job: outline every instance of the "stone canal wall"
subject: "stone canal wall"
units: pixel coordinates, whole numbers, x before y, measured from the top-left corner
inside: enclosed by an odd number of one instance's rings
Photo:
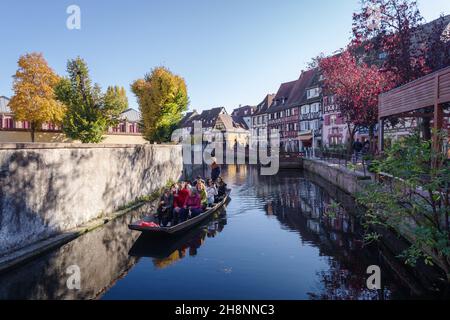
[[[365,184],[370,183],[370,178],[365,176],[359,172],[355,172],[346,168],[320,160],[302,159],[301,166],[303,169],[318,175],[327,181],[340,188],[349,194],[354,195],[360,191],[361,191]]]
[[[0,144],[0,256],[28,245],[75,228],[111,212],[141,196],[150,194],[164,185],[169,180],[176,180],[181,176],[183,168],[181,146],[169,145],[91,145],[69,144]]]

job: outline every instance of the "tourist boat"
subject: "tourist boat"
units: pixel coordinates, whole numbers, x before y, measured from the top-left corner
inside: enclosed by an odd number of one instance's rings
[[[197,225],[204,220],[210,216],[224,206],[229,200],[230,190],[228,190],[224,198],[218,203],[214,207],[210,208],[204,212],[197,216],[189,219],[176,225],[169,227],[156,226],[152,227],[146,226],[142,226],[142,223],[149,221],[147,220],[140,220],[128,225],[129,229],[145,233],[152,234],[165,234],[169,235],[178,234],[188,230]]]

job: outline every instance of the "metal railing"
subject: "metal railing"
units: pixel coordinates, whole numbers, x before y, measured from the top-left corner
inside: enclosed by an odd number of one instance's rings
[[[366,160],[366,155],[361,152],[354,152],[350,154],[345,150],[329,150],[314,148],[304,148],[302,152],[305,158],[311,159],[315,159],[338,165],[340,167],[344,167],[355,172],[360,172],[364,174],[364,178],[368,176],[368,165],[371,165]]]

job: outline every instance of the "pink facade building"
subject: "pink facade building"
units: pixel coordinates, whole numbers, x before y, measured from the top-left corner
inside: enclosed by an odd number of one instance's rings
[[[0,130],[7,131],[25,131],[31,128],[29,121],[19,121],[15,120],[14,114],[8,106],[10,99],[4,96],[0,96]],[[61,129],[60,127],[54,124],[50,123],[46,123],[42,125],[41,131],[60,131]]]
[[[337,105],[335,103],[333,95],[325,95],[323,98],[323,117],[324,117],[322,134],[323,134],[322,140],[323,142],[323,146],[327,147],[346,144],[348,137],[348,128],[344,118],[342,116]]]
[[[15,120],[14,114],[8,106],[10,99],[4,96],[0,96],[0,131],[27,131],[31,129],[29,121],[19,121]],[[121,114],[120,123],[115,127],[108,128],[108,134],[118,134],[137,135],[141,135],[140,130],[140,125],[139,125],[141,117],[139,112],[130,108]],[[61,127],[51,123],[44,123],[38,131],[47,132],[61,132]]]

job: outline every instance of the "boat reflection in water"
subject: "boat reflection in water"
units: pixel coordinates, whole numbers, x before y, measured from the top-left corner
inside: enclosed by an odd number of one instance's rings
[[[141,234],[130,250],[129,255],[133,257],[148,257],[153,259],[154,266],[158,269],[163,269],[172,265],[181,260],[187,256],[193,257],[198,254],[198,250],[205,242],[207,238],[214,238],[222,231],[227,223],[225,208],[221,208],[208,219],[198,226],[190,230],[178,235],[173,235]]]
[[[221,172],[230,189],[232,200],[223,209],[199,226],[179,235],[164,238],[141,235],[128,229],[129,224],[156,210],[148,205],[84,235],[69,243],[11,271],[0,275],[0,299],[172,299],[176,300],[195,299],[243,300],[262,299],[385,299],[446,298],[443,290],[435,290],[433,271],[408,268],[398,256],[401,242],[397,235],[390,239],[384,236],[382,243],[363,244],[364,231],[359,222],[359,213],[353,199],[348,195],[320,178],[301,171],[281,171],[275,176],[261,176],[256,166],[224,166]],[[367,267],[378,265],[382,273],[382,289],[377,291],[367,289]],[[76,264],[81,270],[81,290],[74,290],[67,288],[67,268]],[[186,175],[206,177],[209,173],[193,168],[185,171]]]

